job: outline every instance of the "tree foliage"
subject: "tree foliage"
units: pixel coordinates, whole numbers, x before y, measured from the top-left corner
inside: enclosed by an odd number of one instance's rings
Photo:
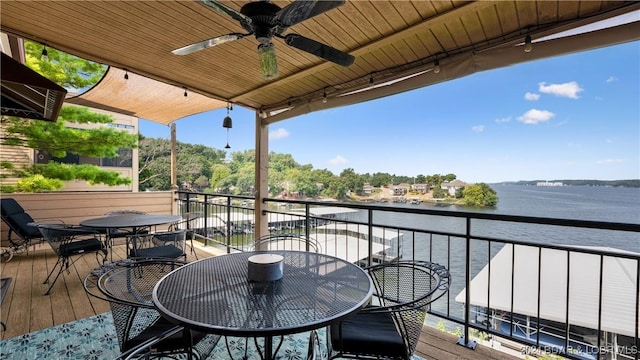
[[[225,172],[222,176],[219,172],[222,168],[216,170],[215,165],[221,165],[226,153],[221,150],[217,150],[201,145],[194,145],[178,142],[176,146],[177,158],[177,180],[181,188],[196,191],[203,191],[210,186],[214,188],[222,185],[221,183],[231,172]],[[169,190],[171,186],[170,172],[171,168],[171,145],[169,140],[156,138],[147,138],[140,135],[139,140],[139,187],[140,191],[149,190]]]
[[[465,205],[472,206],[493,206],[497,205],[498,197],[496,193],[488,184],[484,183],[477,183],[479,184],[470,185],[464,188],[463,192],[462,190]]]
[[[365,182],[377,187],[403,183],[431,181],[434,185],[433,198],[444,198],[448,196],[448,192],[440,188],[442,181],[452,181],[456,179],[456,174],[420,176],[413,177],[392,175],[387,173],[359,174],[352,168],[344,169],[338,176],[326,169],[314,169],[312,165],[297,163],[292,155],[270,152],[268,158],[269,176],[268,180],[269,196],[328,197],[338,199],[349,199],[351,195],[361,195]],[[193,145],[177,142],[178,183],[182,189],[220,193],[250,195],[255,192],[255,150],[232,152],[228,161],[226,151],[208,148],[198,145]],[[166,190],[170,189],[170,141],[165,139],[140,137],[140,189]],[[461,191],[456,197],[464,196]]]
[[[43,46],[30,41],[25,41],[25,65],[54,82],[63,87],[69,89],[84,89],[97,83],[102,77],[106,71],[107,67],[101,64],[86,60],[52,48],[46,48],[48,59],[42,59],[42,54]]]
[[[73,106],[63,106],[56,122],[9,117],[2,119],[3,136],[0,144],[10,146],[21,146],[44,151],[56,158],[64,158],[69,154],[100,158],[116,157],[120,148],[133,148],[137,146],[137,136],[104,125],[114,122],[113,116],[92,112],[88,108]],[[6,192],[18,191],[33,192],[58,190],[64,186],[64,181],[83,180],[91,184],[123,185],[131,183],[131,179],[121,177],[117,171],[104,170],[94,165],[64,164],[57,162],[52,162],[17,168],[3,163],[3,168],[11,171],[13,176],[21,178],[14,186],[3,184],[2,190]],[[26,65],[47,78],[68,89],[82,89],[94,84],[101,78],[106,70],[105,66],[79,58],[51,48],[47,48],[48,59],[41,59],[42,46],[25,40],[25,50]]]

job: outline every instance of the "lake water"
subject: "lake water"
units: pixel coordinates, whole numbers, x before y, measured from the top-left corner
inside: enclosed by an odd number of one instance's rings
[[[549,217],[554,218],[629,223],[640,223],[640,188],[627,188],[576,186],[548,187],[513,185],[492,185],[491,187],[498,193],[499,202],[496,208],[486,211],[502,214]]]
[[[578,186],[548,187],[513,185],[490,185],[498,194],[499,202],[495,208],[478,208],[459,206],[412,205],[408,204],[400,205],[406,207],[421,207],[441,210],[492,213],[498,214],[581,220],[640,224],[640,188],[625,188]],[[534,225],[480,220],[472,222],[473,234],[511,240],[517,240],[542,244],[551,244],[612,247],[640,253],[640,237],[636,234],[588,229],[578,229],[566,227]],[[385,225],[415,228],[436,231],[452,231],[465,233],[465,219],[384,212],[375,212],[374,221]],[[362,212],[356,216],[361,220],[366,219],[366,213]]]

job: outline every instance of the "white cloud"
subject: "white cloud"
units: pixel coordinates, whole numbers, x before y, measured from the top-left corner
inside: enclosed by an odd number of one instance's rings
[[[597,160],[596,163],[599,164],[605,164],[621,163],[625,161],[622,159],[604,159],[602,160]]]
[[[531,109],[517,119],[524,124],[536,124],[548,121],[556,115],[548,110],[543,110]]]
[[[505,123],[510,122],[512,118],[510,117],[506,117],[502,118],[498,118],[494,121],[497,123]]]
[[[472,129],[473,132],[483,132],[485,128],[485,126],[483,125],[476,125],[478,126],[473,126]]]
[[[344,164],[349,162],[348,160],[340,155],[337,155],[337,156],[329,160],[329,164],[333,166]]]
[[[269,140],[276,140],[285,138],[289,136],[290,135],[289,131],[283,128],[279,128],[269,132]]]
[[[539,100],[540,96],[540,94],[527,92],[524,97],[527,100],[531,101],[535,101]]]
[[[618,81],[618,78],[614,77],[615,76],[611,76],[605,81],[608,83],[610,83]]]
[[[561,97],[566,97],[574,99],[578,99],[578,93],[584,90],[580,87],[578,83],[574,81],[566,83],[560,84],[548,84],[548,85],[544,82],[539,83],[539,92],[550,94]]]

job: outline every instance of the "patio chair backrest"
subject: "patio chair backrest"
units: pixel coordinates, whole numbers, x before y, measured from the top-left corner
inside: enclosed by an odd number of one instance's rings
[[[85,291],[93,296],[109,302],[118,340],[119,347],[121,352],[128,351],[142,341],[143,334],[161,319],[160,314],[153,308],[151,294],[154,286],[160,278],[173,269],[183,265],[183,263],[169,260],[157,260],[155,261],[140,261],[117,263],[113,269],[101,274],[95,283],[91,283],[96,275],[88,275],[84,283]],[[115,286],[119,286],[123,292],[117,298],[113,290]],[[110,274],[117,270],[116,276]],[[106,281],[111,282],[107,287]]]
[[[155,338],[160,334],[171,329],[176,326],[163,319],[152,304],[152,292],[155,285],[162,277],[172,270],[185,264],[185,262],[166,259],[152,259],[148,260],[137,260],[115,264],[113,269],[109,270],[103,274],[91,274],[86,277],[84,283],[85,291],[93,296],[109,302],[121,353],[129,352],[148,341]],[[162,353],[181,353],[189,345],[181,333],[158,343],[153,349]],[[209,335],[193,332],[193,347],[203,359],[211,352],[219,337],[215,335]]]
[[[261,237],[255,240],[255,242],[250,246],[250,250],[289,250],[300,251],[321,252],[321,245],[315,238],[311,237],[308,238],[302,235],[293,233],[287,233],[283,234],[272,234]]]
[[[20,238],[22,242],[28,242],[32,239],[42,239],[42,235],[38,229],[28,224],[35,222],[34,220],[14,198],[2,198],[0,201],[1,216],[3,221],[6,223],[9,228],[8,240],[14,244],[18,243],[11,238],[11,234],[14,233]]]
[[[196,230],[204,227],[204,212],[200,211],[195,211],[191,212],[186,212],[181,214],[182,220],[178,222],[171,224],[168,230],[170,231],[179,230],[187,230],[187,238],[191,239]],[[199,224],[200,221],[203,224]]]
[[[372,279],[375,289],[373,302],[376,306],[364,310],[372,312],[390,312],[394,317],[396,324],[404,339],[408,354],[412,354],[418,342],[424,323],[425,317],[431,303],[441,297],[448,291],[450,276],[448,271],[442,265],[421,261],[394,261],[369,267],[367,270]]]

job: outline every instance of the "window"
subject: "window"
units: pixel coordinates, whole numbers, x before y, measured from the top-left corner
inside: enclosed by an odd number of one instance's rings
[[[36,164],[45,164],[50,161],[54,161],[67,164],[88,164],[106,167],[132,167],[132,149],[126,149],[122,148],[118,150],[118,154],[116,157],[106,158],[95,158],[68,153],[66,157],[60,158],[53,157],[43,150],[37,150],[35,160]]]

